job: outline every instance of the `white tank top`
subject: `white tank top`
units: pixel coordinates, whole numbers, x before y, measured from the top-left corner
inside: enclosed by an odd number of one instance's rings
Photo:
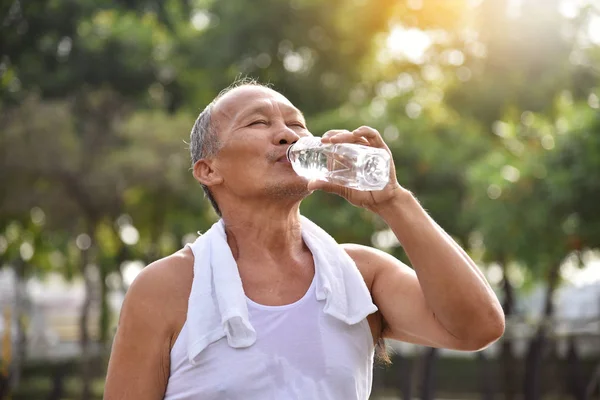
[[[349,325],[323,313],[324,302],[316,300],[314,279],[305,296],[294,303],[282,306],[267,306],[258,304],[247,298],[250,322],[257,332],[257,340],[251,347],[238,349],[230,347],[224,338],[208,346],[199,356],[197,365],[190,365],[186,351],[187,336],[186,321],[173,347],[170,356],[170,375],[164,400],[309,400],[367,400],[371,392],[374,349],[372,334],[366,319],[354,325]]]

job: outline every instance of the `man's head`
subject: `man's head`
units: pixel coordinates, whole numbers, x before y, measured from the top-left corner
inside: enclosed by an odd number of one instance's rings
[[[275,197],[300,199],[308,194],[305,180],[295,175],[285,157],[286,149],[301,136],[310,135],[301,112],[297,109],[281,94],[252,80],[243,80],[235,83],[221,92],[200,114],[192,129],[190,137],[190,150],[195,177],[200,183],[216,212],[220,215],[222,210],[216,202],[227,202],[266,197]]]

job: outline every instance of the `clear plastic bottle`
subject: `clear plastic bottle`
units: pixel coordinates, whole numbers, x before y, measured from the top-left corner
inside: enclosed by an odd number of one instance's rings
[[[301,137],[297,142],[288,148],[287,157],[296,173],[304,178],[324,180],[336,184],[358,190],[366,191],[381,190],[388,184],[390,172],[390,155],[386,150],[352,143],[330,144],[322,144],[320,137]]]

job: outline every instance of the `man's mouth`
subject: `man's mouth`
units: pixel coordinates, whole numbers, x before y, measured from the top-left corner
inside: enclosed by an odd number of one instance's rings
[[[284,154],[275,161],[278,163],[285,163],[289,164],[290,163],[288,159],[286,154]]]

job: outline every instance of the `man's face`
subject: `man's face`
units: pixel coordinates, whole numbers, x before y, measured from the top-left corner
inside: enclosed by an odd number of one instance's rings
[[[302,198],[308,194],[307,181],[294,173],[286,157],[286,149],[300,137],[312,135],[306,128],[306,123],[301,112],[282,95],[270,89],[256,86],[245,86],[234,89],[218,101],[213,112],[213,120],[221,146],[220,150],[214,158],[213,167],[223,179],[223,183],[216,190],[225,190],[240,198],[266,195]]]

